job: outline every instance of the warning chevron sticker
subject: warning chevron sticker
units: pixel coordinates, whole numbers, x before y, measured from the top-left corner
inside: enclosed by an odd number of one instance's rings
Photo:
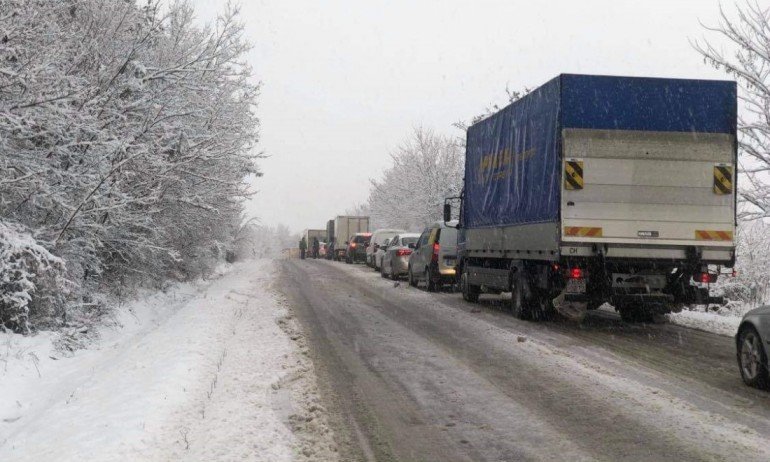
[[[724,195],[732,194],[733,171],[733,167],[728,165],[715,165],[713,173],[714,177],[713,190],[715,194]]]
[[[564,184],[564,188],[568,190],[582,190],[584,186],[583,171],[583,160],[565,160]]]

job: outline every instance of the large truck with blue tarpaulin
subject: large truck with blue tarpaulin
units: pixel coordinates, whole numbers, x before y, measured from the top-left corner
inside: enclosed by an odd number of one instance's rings
[[[689,304],[719,303],[708,291],[722,269],[732,267],[735,259],[737,141],[737,91],[736,82],[563,74],[467,129],[464,189],[460,198],[457,279],[466,300],[475,302],[481,292],[511,292],[511,310],[520,318],[546,319],[554,310],[580,320],[585,312],[609,301],[626,321],[648,321]],[[446,201],[444,211],[446,221],[452,218],[452,200]]]

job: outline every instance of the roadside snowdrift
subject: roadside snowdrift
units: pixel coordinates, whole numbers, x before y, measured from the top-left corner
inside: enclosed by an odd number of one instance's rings
[[[274,263],[262,260],[237,264],[228,273],[213,281],[180,285],[166,293],[153,295],[124,307],[118,320],[121,328],[101,332],[100,348],[76,351],[72,357],[63,357],[51,347],[57,335],[46,333],[31,337],[2,334],[0,389],[0,460],[225,460],[291,460],[313,456],[333,460],[336,452],[316,394],[312,366],[295,342],[302,337],[292,332],[293,318],[270,287]],[[292,423],[302,419],[315,421],[314,426],[298,428]]]

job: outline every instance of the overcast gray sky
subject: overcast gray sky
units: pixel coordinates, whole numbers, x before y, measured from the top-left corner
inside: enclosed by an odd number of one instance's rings
[[[265,224],[285,223],[293,230],[324,227],[327,220],[368,197],[369,181],[389,165],[388,153],[417,125],[449,134],[459,134],[450,124],[477,114],[492,102],[504,102],[506,85],[513,89],[535,87],[561,73],[578,73],[724,79],[725,75],[705,65],[688,41],[705,35],[699,21],[714,25],[718,18],[718,0],[573,0],[557,1],[503,0],[379,1],[245,0],[240,2],[248,36],[255,47],[250,57],[256,76],[264,85],[258,112],[262,123],[261,147],[270,157],[260,163],[265,176],[254,183],[259,192],[248,206],[248,214],[259,216]],[[198,6],[200,20],[210,21],[224,8],[225,0],[193,0]],[[735,9],[730,1],[722,1],[727,12]]]

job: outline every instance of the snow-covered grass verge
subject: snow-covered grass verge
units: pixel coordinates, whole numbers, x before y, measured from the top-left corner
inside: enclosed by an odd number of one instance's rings
[[[118,313],[116,327],[100,329],[98,342],[67,357],[54,348],[60,334],[43,333],[30,337],[0,333],[0,460],[60,461],[75,460],[293,460],[309,458],[335,460],[337,451],[318,398],[312,366],[303,349],[302,338],[287,306],[271,287],[274,263],[265,260],[240,263],[218,279],[174,286],[165,293],[150,294],[123,307]]]

